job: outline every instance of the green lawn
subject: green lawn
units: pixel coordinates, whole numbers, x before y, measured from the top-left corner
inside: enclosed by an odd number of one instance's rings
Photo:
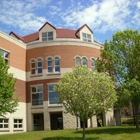
[[[110,127],[104,127],[92,128],[86,129],[86,140],[140,140],[140,129],[138,130],[136,130],[134,126],[121,126],[119,127],[114,126]],[[52,131],[38,131],[14,134],[12,134],[0,135],[0,140],[81,140],[82,134],[82,130],[54,130]]]

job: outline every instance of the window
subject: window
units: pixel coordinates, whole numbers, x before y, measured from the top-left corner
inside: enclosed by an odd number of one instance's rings
[[[40,74],[42,73],[42,59],[39,58],[37,61],[37,73]]]
[[[60,72],[60,61],[59,57],[55,57],[54,61],[55,65],[55,69],[54,67],[55,71],[56,72]]]
[[[86,57],[83,57],[82,60],[82,65],[83,67],[87,67],[87,61]]]
[[[82,33],[83,41],[87,42],[91,42],[91,35],[90,34]]]
[[[80,64],[81,64],[81,58],[80,57],[76,57],[75,62],[76,60],[76,66]]]
[[[42,35],[42,41],[48,41],[53,40],[53,32],[43,32]]]
[[[43,90],[42,86],[38,86],[36,87],[31,87],[31,91],[32,103],[33,106],[39,105],[43,105]]]
[[[0,50],[0,54],[4,59],[7,64],[9,63],[9,52],[5,51],[1,49]]]
[[[35,61],[36,60],[31,60],[31,65],[30,63],[31,67],[31,74],[36,74]]]
[[[53,90],[54,86],[58,86],[56,85],[48,85],[48,89],[49,97],[49,104],[58,104],[59,102],[59,97],[58,93],[54,92]]]
[[[91,67],[94,72],[95,69],[95,59],[93,58],[91,58]]]
[[[50,56],[47,60],[48,72],[48,73],[52,73],[53,72],[53,68],[52,59]]]
[[[23,126],[23,120],[21,119],[14,119],[14,128],[22,128]]]
[[[0,119],[0,129],[3,128],[9,128],[9,120],[7,119]]]

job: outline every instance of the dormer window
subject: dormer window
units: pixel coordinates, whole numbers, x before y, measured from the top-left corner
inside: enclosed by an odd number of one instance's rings
[[[88,42],[92,42],[91,39],[91,35],[90,34],[82,33],[83,41]]]
[[[43,32],[42,35],[42,41],[48,41],[53,40],[53,32]]]

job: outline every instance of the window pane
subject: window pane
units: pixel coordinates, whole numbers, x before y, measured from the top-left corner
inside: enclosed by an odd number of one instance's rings
[[[35,68],[35,63],[31,63],[31,67],[34,68]]]
[[[49,86],[49,91],[53,91],[54,85],[49,85],[48,88]]]
[[[87,59],[86,58],[82,58],[82,65],[87,65]]]
[[[47,38],[42,38],[42,41],[47,41]]]
[[[34,87],[32,87],[32,92],[36,92],[36,88]]]
[[[22,124],[19,124],[19,128],[22,128]]]
[[[2,121],[4,120],[0,119],[0,123],[4,122]]]
[[[79,57],[76,57],[76,65],[80,64],[80,60],[81,61]]]
[[[8,119],[4,119],[4,123],[8,123]]]
[[[3,128],[3,126],[4,125],[0,124],[0,128]]]
[[[4,124],[4,128],[8,128],[8,124]]]
[[[53,36],[53,32],[48,32],[48,37],[52,36],[51,37]]]
[[[95,62],[94,59],[91,59],[91,66],[95,66]]]
[[[42,67],[42,62],[38,62],[38,67]]]
[[[48,67],[48,72],[53,72],[53,71],[52,67]]]
[[[91,35],[89,34],[87,34],[87,38],[90,39],[91,39]]]
[[[38,92],[42,92],[42,86],[39,86],[38,88]]]
[[[38,73],[42,73],[42,68],[38,68]]]
[[[48,40],[53,40],[53,37],[49,37]]]
[[[19,123],[22,123],[22,120],[19,120]]]
[[[83,37],[86,38],[86,34],[84,33],[82,33]]]
[[[14,128],[18,128],[16,123],[15,125],[14,123]]]
[[[88,40],[88,42],[91,42],[91,40]]]
[[[49,103],[51,104],[55,104],[59,103],[59,97],[57,93],[55,92],[50,92],[49,95]]]
[[[60,67],[58,66],[55,67],[55,72],[60,72]]]
[[[17,120],[15,118],[14,123],[17,123]]]
[[[47,32],[43,32],[45,33],[42,33],[42,37],[47,37]]]
[[[5,51],[5,58],[9,58],[9,53]]]
[[[32,69],[31,72],[31,74],[35,74],[35,69]]]
[[[55,59],[55,65],[60,65],[60,63],[59,59]]]
[[[52,61],[49,60],[47,65],[50,66],[52,66]]]

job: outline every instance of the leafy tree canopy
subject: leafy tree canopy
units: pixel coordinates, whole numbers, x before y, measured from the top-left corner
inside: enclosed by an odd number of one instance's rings
[[[13,75],[8,73],[9,66],[6,64],[2,56],[0,54],[0,116],[4,116],[7,113],[11,113],[15,112],[16,108],[18,104],[18,102],[17,98],[14,98],[14,92],[15,90],[14,86],[16,81],[13,79]]]

